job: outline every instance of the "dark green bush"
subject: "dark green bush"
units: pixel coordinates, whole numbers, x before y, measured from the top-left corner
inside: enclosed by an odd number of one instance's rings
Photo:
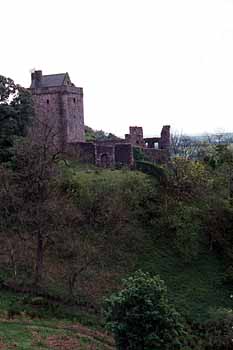
[[[162,350],[169,349],[181,349],[182,345],[180,341],[181,337],[185,334],[182,318],[168,302],[166,286],[159,276],[152,277],[147,273],[139,271],[127,279],[123,280],[123,284],[124,288],[120,291],[114,294],[105,301],[105,312],[107,329],[111,330],[115,337],[117,349],[122,350],[128,349],[133,350],[142,349],[147,350],[158,349]]]

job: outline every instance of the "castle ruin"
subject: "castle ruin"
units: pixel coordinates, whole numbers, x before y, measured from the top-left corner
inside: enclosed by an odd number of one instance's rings
[[[54,142],[57,149],[68,157],[100,166],[107,167],[118,165],[132,166],[134,162],[133,155],[133,147],[139,148],[146,156],[150,161],[158,163],[164,163],[169,160],[170,138],[170,126],[163,126],[160,137],[146,138],[143,137],[143,131],[142,127],[132,126],[129,129],[129,134],[126,134],[124,139],[90,142],[85,142],[84,110],[83,105],[83,89],[74,85],[71,81],[68,73],[47,75],[43,75],[41,70],[31,73],[31,84],[30,89],[33,99],[35,114],[39,120],[53,128]]]

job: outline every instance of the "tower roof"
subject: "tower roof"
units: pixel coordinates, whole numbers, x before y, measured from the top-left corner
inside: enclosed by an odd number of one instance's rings
[[[35,78],[35,75],[32,75],[32,79],[30,88],[34,88],[41,87],[39,88],[56,87],[66,85],[73,85],[70,80],[69,75],[68,73],[58,73],[60,74],[41,75],[39,81]]]

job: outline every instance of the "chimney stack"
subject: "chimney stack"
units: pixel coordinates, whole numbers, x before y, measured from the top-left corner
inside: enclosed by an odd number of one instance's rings
[[[40,87],[42,80],[42,71],[40,70],[38,70],[31,73],[31,81],[33,85],[33,81],[34,82],[34,86],[36,87]]]

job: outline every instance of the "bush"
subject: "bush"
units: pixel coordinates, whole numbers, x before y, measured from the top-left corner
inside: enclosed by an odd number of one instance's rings
[[[181,317],[168,302],[166,286],[159,276],[152,277],[147,273],[138,271],[127,279],[123,280],[123,284],[124,288],[120,291],[114,294],[109,298],[105,300],[105,313],[107,329],[113,332],[116,342],[117,349],[122,350],[135,350],[139,349],[150,350],[161,349],[159,350],[172,349],[181,349],[180,338],[185,334],[184,327]]]

